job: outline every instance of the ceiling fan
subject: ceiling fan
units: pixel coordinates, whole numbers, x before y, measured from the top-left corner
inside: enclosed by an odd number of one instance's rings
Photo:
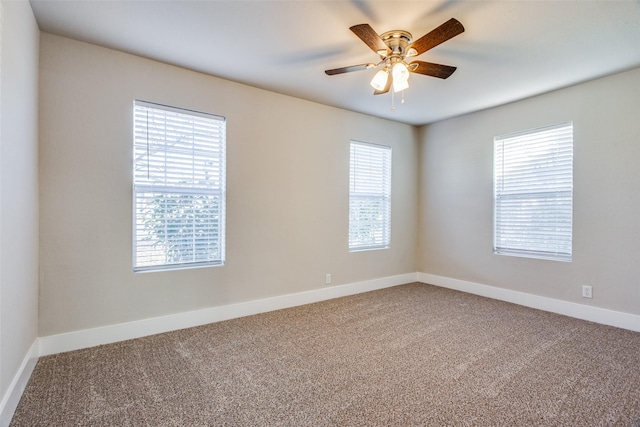
[[[408,80],[410,73],[414,73],[446,79],[455,71],[457,67],[421,61],[406,62],[407,58],[415,57],[464,32],[464,26],[457,20],[453,18],[413,42],[411,33],[401,30],[394,30],[378,35],[369,24],[361,24],[350,27],[351,31],[376,53],[380,56],[381,60],[378,64],[369,63],[327,70],[324,72],[329,76],[362,70],[383,67],[375,75],[371,82],[371,86],[375,89],[374,95],[387,93],[393,87],[394,92],[399,92],[409,87]]]

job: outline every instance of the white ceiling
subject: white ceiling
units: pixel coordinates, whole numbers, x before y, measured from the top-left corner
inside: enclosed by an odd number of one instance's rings
[[[419,125],[509,102],[620,71],[640,66],[640,0],[612,1],[456,1],[452,0],[422,1],[339,0],[327,1],[141,1],[30,0],[40,30],[112,48],[280,93],[406,123]],[[326,76],[323,70],[377,61],[378,57],[348,29],[353,25],[367,22],[379,33],[397,29],[408,30],[416,39],[453,17],[462,22],[466,32],[419,56],[420,60],[456,66],[458,70],[447,80],[413,74],[402,106],[397,96],[395,113],[391,111],[391,94],[373,96],[369,82],[376,70],[368,70],[333,76]]]

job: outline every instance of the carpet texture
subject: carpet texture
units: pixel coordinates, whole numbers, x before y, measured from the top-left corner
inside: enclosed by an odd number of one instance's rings
[[[44,357],[39,360],[10,426],[575,426],[640,426],[640,334],[428,285],[415,283],[308,305],[123,342]]]

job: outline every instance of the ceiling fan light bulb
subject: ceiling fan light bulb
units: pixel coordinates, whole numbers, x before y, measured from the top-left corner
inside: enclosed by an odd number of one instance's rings
[[[370,83],[371,85],[375,90],[382,91],[386,86],[388,78],[388,73],[384,70],[379,70],[374,76]]]
[[[409,77],[409,71],[407,67],[404,63],[400,62],[398,62],[393,66],[392,70],[392,74],[394,81],[407,81]]]

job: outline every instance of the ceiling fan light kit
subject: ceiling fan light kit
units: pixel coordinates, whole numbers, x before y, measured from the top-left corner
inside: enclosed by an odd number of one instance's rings
[[[394,92],[398,92],[408,88],[409,86],[408,82],[409,76],[409,71],[407,67],[404,62],[398,62],[393,65],[392,71],[393,83]]]
[[[371,81],[370,85],[377,91],[383,91],[386,85],[387,81],[389,77],[388,72],[389,71],[385,68],[386,69],[380,70],[376,73]]]
[[[411,33],[401,30],[394,30],[378,35],[369,24],[361,24],[350,27],[350,30],[380,57],[381,61],[377,64],[370,63],[333,69],[324,71],[328,75],[334,75],[384,66],[374,76],[370,83],[375,90],[374,95],[388,93],[393,85],[393,92],[403,91],[409,87],[408,79],[411,73],[415,73],[444,79],[448,78],[456,69],[456,67],[421,61],[406,62],[407,58],[417,56],[464,32],[464,27],[460,22],[453,18],[426,34],[414,42]]]

